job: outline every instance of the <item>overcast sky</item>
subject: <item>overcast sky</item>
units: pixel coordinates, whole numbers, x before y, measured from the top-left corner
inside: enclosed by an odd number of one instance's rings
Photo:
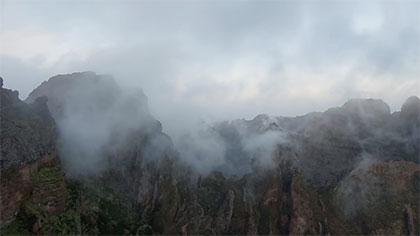
[[[141,87],[149,99],[150,108],[155,116],[166,124],[191,121],[186,117],[196,117],[214,119],[251,118],[260,113],[293,116],[341,105],[350,98],[381,98],[389,104],[392,110],[399,110],[402,103],[409,95],[420,95],[420,36],[420,1],[262,1],[107,1],[36,1],[0,0],[0,68],[7,87],[19,90],[22,99],[43,81],[54,75],[88,70],[113,75],[121,84],[132,87]]]

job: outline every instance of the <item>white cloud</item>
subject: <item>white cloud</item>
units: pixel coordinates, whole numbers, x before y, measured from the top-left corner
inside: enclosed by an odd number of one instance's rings
[[[60,46],[60,41],[58,35],[54,33],[50,32],[41,32],[37,30],[33,29],[25,28],[27,29],[12,30],[2,31],[0,35],[0,40],[1,44],[0,49],[0,53],[3,55],[17,58],[23,60],[32,60],[35,58],[42,57],[46,59],[51,57],[56,58],[58,53],[57,50]]]

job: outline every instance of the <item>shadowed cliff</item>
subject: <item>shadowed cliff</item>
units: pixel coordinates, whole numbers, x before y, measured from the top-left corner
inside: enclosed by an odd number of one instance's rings
[[[259,115],[253,120],[236,120],[207,124],[196,134],[188,135],[175,146],[162,129],[162,125],[150,115],[145,97],[141,92],[123,89],[116,84],[110,76],[97,75],[91,71],[53,77],[33,91],[26,102],[42,102],[43,111],[50,111],[57,125],[58,137],[45,133],[58,151],[66,177],[69,198],[64,209],[52,216],[44,214],[45,207],[35,209],[22,207],[12,223],[2,229],[8,232],[24,232],[62,234],[255,234],[271,235],[302,234],[419,234],[419,206],[419,138],[420,102],[417,97],[410,97],[403,105],[400,112],[391,113],[387,104],[380,100],[370,99],[352,99],[340,107],[298,117],[274,117]],[[20,153],[10,157],[9,163],[18,162],[25,166],[32,159],[28,153]],[[18,153],[18,147],[10,146],[6,152]],[[19,138],[29,131],[19,126]],[[37,222],[42,218],[44,223],[34,223],[28,219],[29,214]],[[9,134],[2,132],[2,140],[11,138]],[[18,116],[7,116],[12,120],[19,120]],[[9,177],[8,182],[16,181],[15,177]],[[4,187],[9,191],[17,191],[10,187]],[[2,171],[10,169],[8,164]],[[28,107],[36,105],[21,104]],[[25,119],[31,116],[25,113]]]

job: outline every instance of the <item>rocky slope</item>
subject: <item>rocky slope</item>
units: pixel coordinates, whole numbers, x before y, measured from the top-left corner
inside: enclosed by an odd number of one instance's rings
[[[269,234],[275,235],[298,234],[398,234],[419,235],[419,187],[420,183],[419,146],[420,100],[416,97],[410,97],[399,112],[391,114],[388,105],[379,100],[351,100],[341,107],[294,118],[260,115],[252,120],[237,120],[211,124],[208,130],[224,144],[224,166],[217,166],[206,174],[201,172],[178,152],[167,135],[163,133],[161,124],[148,113],[146,97],[140,92],[127,93],[113,82],[112,77],[97,75],[93,71],[53,77],[33,91],[28,98],[23,106],[34,106],[35,101],[46,103],[58,127],[57,147],[63,168],[67,174],[66,183],[62,185],[59,164],[51,165],[33,175],[32,196],[24,195],[28,203],[2,201],[2,207],[16,206],[20,209],[14,221],[3,228],[1,233],[100,234]],[[34,204],[55,194],[37,190],[41,186],[50,186],[49,182],[60,183],[68,200],[60,210],[47,215],[49,205]],[[23,166],[30,166],[32,156],[26,152],[14,154],[21,149],[16,146],[5,149],[5,154],[12,153],[8,163],[19,162]],[[20,188],[9,185],[1,189],[19,195]],[[7,183],[19,182],[19,176],[7,176]],[[22,139],[28,131],[19,126]],[[2,174],[13,166],[2,166]],[[55,143],[55,135],[46,133]],[[34,215],[40,223],[33,224]],[[2,94],[2,120],[4,106]],[[44,96],[48,97],[48,101],[40,99]],[[9,136],[2,133],[2,139]]]
[[[61,172],[59,159],[56,148],[56,128],[55,123],[48,110],[45,97],[38,98],[34,103],[27,104],[18,99],[18,92],[3,88],[3,81],[0,77],[1,83],[1,88],[0,92],[1,100],[1,183],[0,201],[1,213],[0,225],[9,224],[9,227],[17,227],[18,222],[12,222],[16,215],[25,216],[25,222],[21,222],[29,230],[36,233],[42,232],[40,229],[46,217],[63,212],[67,199],[66,186],[63,173]],[[40,208],[36,215],[31,208]]]

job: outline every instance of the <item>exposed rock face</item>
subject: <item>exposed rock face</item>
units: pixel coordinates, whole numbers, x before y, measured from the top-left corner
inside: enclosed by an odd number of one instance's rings
[[[252,120],[236,120],[213,124],[210,128],[226,146],[225,164],[204,175],[182,159],[167,135],[163,133],[161,124],[148,113],[146,97],[141,93],[127,94],[113,82],[111,77],[86,72],[55,76],[35,89],[26,101],[31,102],[45,96],[49,98],[47,104],[59,128],[58,146],[67,176],[67,188],[62,184],[57,171],[58,165],[49,165],[45,168],[31,167],[30,161],[18,162],[28,169],[38,169],[32,175],[32,196],[27,198],[16,218],[30,227],[20,225],[15,232],[26,230],[37,233],[60,234],[133,234],[196,235],[200,234],[271,235],[298,235],[403,234],[418,235],[420,178],[419,153],[419,98],[409,98],[398,113],[391,114],[388,105],[380,100],[351,100],[342,106],[322,113],[312,113],[296,118],[261,115]],[[9,192],[10,205],[19,205],[18,197],[20,189],[9,185],[1,188]],[[58,195],[53,195],[54,189],[69,193],[67,203]],[[9,178],[15,183],[21,180],[20,174]],[[9,158],[12,163],[23,156]],[[74,162],[71,158],[84,157]],[[13,145],[11,153],[18,151]],[[81,170],[87,171],[80,175]]]
[[[411,120],[415,121],[415,119],[419,117],[420,111],[420,100],[418,97],[414,96],[413,96],[411,97],[410,97],[406,100],[401,109],[401,113],[400,115],[401,119],[405,121],[409,121]]]
[[[147,100],[142,91],[135,90],[127,92],[119,87],[115,82],[112,77],[104,75],[97,75],[92,72],[83,72],[67,75],[58,75],[51,78],[32,91],[25,102],[31,102],[43,96],[48,97],[47,105],[57,123],[59,134],[59,149],[67,175],[80,175],[107,169],[112,163],[108,163],[108,157],[113,155],[131,134],[136,133],[139,138],[143,138],[149,134],[161,133],[161,124],[150,116],[147,105]],[[165,140],[158,140],[159,145],[165,148]]]
[[[15,218],[23,202],[31,202],[43,208],[43,217],[63,211],[66,203],[66,189],[64,179],[60,167],[55,145],[56,137],[55,123],[48,110],[45,97],[41,97],[31,104],[26,104],[19,100],[17,91],[12,91],[7,89],[1,88],[0,93],[1,99],[1,182],[0,203],[1,213],[0,226],[10,222]],[[47,176],[39,176],[40,173],[44,173],[47,168],[53,168],[57,168],[57,175],[55,179],[50,181]],[[32,232],[39,232],[42,223],[36,222],[25,222],[34,227]],[[41,220],[39,216],[32,216],[33,221]]]
[[[419,163],[419,152],[418,139],[419,115],[418,108],[413,108],[409,119],[402,119],[401,116],[391,115],[388,105],[379,100],[367,99],[369,100],[351,100],[339,108],[333,108],[323,113],[315,113],[293,119],[287,118],[278,118],[280,126],[296,135],[294,143],[299,144],[297,149],[300,167],[305,173],[307,181],[316,186],[329,186],[334,185],[345,175],[350,172],[361,159],[363,153],[368,153],[383,161],[392,160],[408,160]]]
[[[2,144],[0,165],[2,171],[12,166],[19,165],[24,165],[27,163],[35,161],[44,156],[55,152],[55,142],[56,136],[55,123],[48,110],[46,103],[46,97],[40,97],[31,104],[27,104],[19,100],[17,91],[10,90],[1,88],[1,146]]]
[[[418,201],[419,197],[415,190],[410,186],[415,180],[420,169],[419,165],[412,162],[402,161],[372,163],[368,166],[361,166],[352,171],[337,187],[320,191],[304,183],[302,176],[297,175],[293,184],[293,193],[295,201],[291,231],[297,234],[329,234],[333,235],[342,234],[350,235],[363,234],[378,234],[391,235],[418,234],[420,228],[411,224],[411,220],[419,220],[419,214],[408,216],[412,207],[418,211],[419,207]]]
[[[396,117],[397,123],[394,129],[404,138],[403,153],[405,152],[406,160],[411,160],[417,163],[420,163],[419,151],[420,147],[420,101],[418,97],[412,97],[408,98],[401,108],[401,112],[395,114],[394,117]]]

